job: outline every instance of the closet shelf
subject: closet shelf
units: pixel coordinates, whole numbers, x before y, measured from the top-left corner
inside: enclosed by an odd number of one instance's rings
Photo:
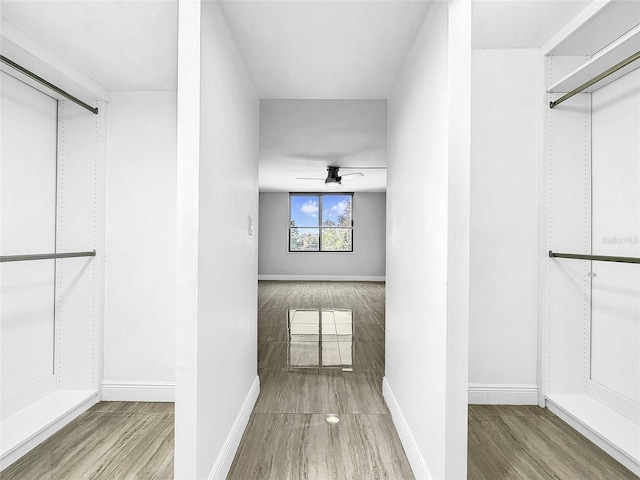
[[[627,467],[636,473],[640,472],[640,426],[636,423],[611,409],[586,394],[546,394],[547,406],[550,410],[590,439]]]
[[[11,415],[3,419],[0,423],[0,428],[2,432],[2,442],[0,454],[0,470],[4,468],[68,423],[99,400],[97,391],[71,390],[57,390]]]
[[[548,93],[567,93],[579,87],[610,68],[631,56],[640,51],[640,24],[606,47],[595,55],[588,61],[553,85],[547,89]],[[627,65],[614,73],[585,89],[584,92],[589,93],[593,92],[605,86],[632,71],[640,67],[640,59]]]

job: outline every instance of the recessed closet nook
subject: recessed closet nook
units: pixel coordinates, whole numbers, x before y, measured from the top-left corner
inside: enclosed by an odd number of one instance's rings
[[[0,311],[1,315],[0,386],[0,471],[5,469],[101,400],[133,400],[131,395],[113,394],[113,379],[139,401],[150,401],[149,388],[156,387],[154,401],[174,401],[166,392],[173,376],[175,271],[175,108],[177,3],[171,2],[52,2],[2,2],[0,95],[1,108]],[[147,37],[129,34],[140,31],[141,22],[154,20]],[[119,65],[128,73],[119,75],[106,65]],[[159,48],[165,56],[149,55]],[[106,290],[113,303],[106,307]],[[124,175],[122,166],[135,166]],[[111,181],[109,205],[106,185]],[[119,34],[114,25],[124,25]],[[112,321],[105,320],[109,309]]]
[[[103,293],[105,167],[103,102],[96,102],[99,114],[92,112],[32,80],[17,70],[3,64],[1,84],[2,105],[1,224],[2,269],[1,432],[1,467],[5,467],[99,399],[102,373],[102,345]],[[9,56],[10,47],[5,45],[2,54]]]
[[[561,32],[543,51],[546,71],[547,103],[545,107],[544,149],[546,190],[542,199],[545,240],[550,257],[540,263],[540,370],[541,402],[635,473],[640,473],[640,295],[640,99],[640,28],[637,2],[614,2]],[[596,82],[572,96],[565,95],[592,81]]]

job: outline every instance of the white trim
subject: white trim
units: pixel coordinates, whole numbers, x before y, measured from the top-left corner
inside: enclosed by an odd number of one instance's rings
[[[537,404],[541,407],[545,407],[544,388],[547,372],[546,363],[548,359],[544,354],[546,321],[548,317],[548,305],[547,270],[548,266],[547,241],[548,236],[547,203],[547,169],[546,156],[547,150],[544,148],[547,144],[546,130],[548,110],[546,87],[547,80],[546,57],[539,51],[538,67],[537,102],[538,120],[537,124],[538,150],[538,183],[537,188],[538,202],[537,223],[538,227],[537,248],[537,280],[536,284],[537,306],[536,314],[537,320],[537,341],[536,345],[537,359],[537,367],[536,380],[539,387]]]
[[[41,399],[56,390],[56,375],[51,375],[24,389],[9,396],[0,402],[0,410],[3,419],[17,412],[23,408]]]
[[[390,411],[393,421],[406,454],[414,475],[417,480],[431,480],[432,478],[424,458],[421,453],[409,426],[405,418],[386,378],[384,376],[382,386],[384,398]]]
[[[0,470],[5,469],[38,445],[90,408],[100,400],[97,391],[83,391],[57,390],[3,420],[0,424],[0,429],[2,433],[2,441],[0,457]]]
[[[141,381],[137,382],[129,381],[102,381],[102,401],[130,401],[153,402],[175,402],[175,382],[151,382]]]
[[[555,394],[546,396],[546,407],[561,419],[635,474],[640,476],[640,440],[637,435],[638,425],[602,404],[587,395],[561,395]]]
[[[251,413],[256,402],[260,391],[260,386],[259,377],[256,376],[237,416],[209,475],[207,480],[224,480],[229,472],[234,458],[245,430],[249,421]]]
[[[489,384],[469,383],[469,404],[484,405],[539,405],[538,388],[536,385],[522,384]]]
[[[640,405],[629,399],[621,395],[601,384],[591,379],[587,380],[587,394],[592,398],[637,424],[640,424]]]
[[[386,278],[385,276],[368,276],[346,275],[258,275],[258,280],[275,281],[361,281],[384,282]]]

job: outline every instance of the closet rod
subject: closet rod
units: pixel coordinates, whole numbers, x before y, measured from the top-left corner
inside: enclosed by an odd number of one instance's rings
[[[96,252],[94,249],[93,251],[81,252],[62,253],[42,254],[19,255],[5,256],[0,256],[0,262],[30,261],[31,260],[55,259],[62,258],[85,257],[96,257]]]
[[[627,263],[631,263],[640,264],[640,258],[636,257],[609,256],[595,255],[577,254],[559,253],[549,251],[549,257],[552,258],[582,259],[584,260],[603,261],[610,262]]]
[[[4,56],[0,55],[0,61],[19,71],[28,77],[45,86],[62,96],[70,100],[95,114],[98,114],[98,109],[91,106],[49,82],[32,72]]]
[[[584,90],[589,87],[633,62],[640,59],[640,51],[639,51],[600,74],[554,101],[550,101],[549,107],[552,108]]]

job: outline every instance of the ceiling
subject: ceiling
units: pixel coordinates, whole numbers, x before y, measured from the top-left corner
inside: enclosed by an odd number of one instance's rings
[[[496,0],[474,0],[472,6],[472,47],[479,49],[506,48],[539,48],[589,4],[591,0]]]
[[[224,16],[262,99],[352,99],[346,103],[333,102],[298,104],[287,102],[281,104],[264,102],[261,123],[260,184],[262,190],[323,190],[324,183],[297,181],[296,176],[326,177],[326,166],[370,166],[386,164],[386,101],[354,103],[354,99],[386,99],[430,4],[431,0],[308,0],[281,1],[277,0],[226,0],[220,2]],[[36,0],[32,1],[2,0],[2,21],[10,24],[109,90],[175,90],[177,86],[177,0]],[[538,48],[591,2],[587,1],[561,0],[474,0],[473,6],[472,42],[474,48]],[[349,191],[384,190],[387,180],[385,171],[370,170],[361,178],[345,184]]]
[[[278,99],[366,99],[386,98],[409,48],[431,2],[427,1],[295,1],[222,1],[221,5],[228,24],[257,87],[261,98]]]
[[[227,0],[221,2],[225,17],[262,98],[386,98],[412,41],[430,5],[429,0],[349,1],[303,0],[283,1],[259,1]],[[173,90],[177,84],[177,0],[1,0],[3,19],[109,90]],[[538,48],[588,4],[589,0],[474,0],[472,36],[474,48]]]
[[[152,0],[70,1],[64,0],[8,1],[2,0],[2,21],[10,24],[110,91],[134,91],[175,90],[177,86],[177,24],[178,0]]]
[[[298,180],[297,177],[327,178],[327,166],[352,167],[386,166],[387,114],[387,100],[262,100],[260,111],[260,143],[259,181],[260,191],[335,191],[335,188],[326,186],[323,180]],[[343,182],[342,191],[384,191],[386,187],[386,170],[341,170],[340,175],[359,171],[365,175]]]

